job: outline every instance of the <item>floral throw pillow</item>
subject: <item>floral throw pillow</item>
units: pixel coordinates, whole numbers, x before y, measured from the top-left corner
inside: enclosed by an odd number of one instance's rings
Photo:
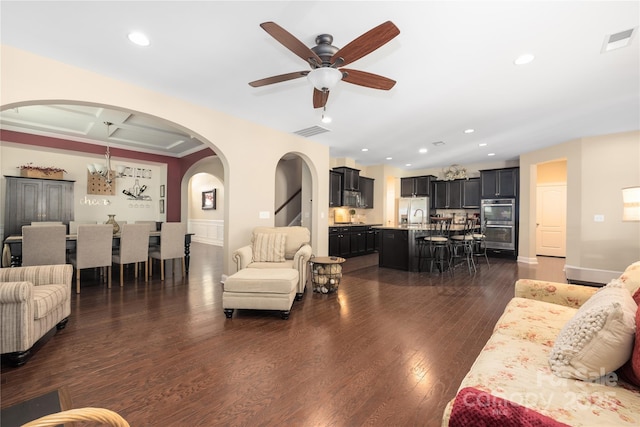
[[[559,333],[549,357],[550,368],[557,376],[587,380],[595,379],[619,368],[630,358],[635,334],[635,317],[637,306],[629,292],[619,280],[615,279],[597,292],[582,305],[572,319],[568,321]]]
[[[636,337],[630,360],[621,368],[618,372],[623,379],[630,383],[640,387],[640,337],[638,337],[638,332],[640,329],[640,309],[638,309],[635,316],[636,330]],[[638,289],[633,296],[634,301],[640,306],[640,289]]]
[[[252,249],[253,253],[253,262],[285,262],[285,251],[286,235],[282,233],[256,233],[254,237]]]

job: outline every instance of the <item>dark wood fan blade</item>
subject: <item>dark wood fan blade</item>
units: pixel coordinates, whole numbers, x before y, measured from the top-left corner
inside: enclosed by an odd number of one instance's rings
[[[343,72],[343,81],[353,84],[375,89],[386,90],[390,90],[395,85],[396,81],[390,79],[382,76],[362,71],[350,69],[345,69],[341,68],[340,71]]]
[[[310,71],[299,71],[275,76],[254,81],[248,84],[253,87],[258,87],[272,84],[290,80],[306,76]]]
[[[357,38],[342,48],[332,56],[330,61],[332,65],[341,57],[343,61],[336,64],[340,66],[346,65],[357,60],[379,48],[397,36],[400,32],[398,28],[390,21],[386,21]]]
[[[277,24],[273,22],[266,22],[259,25],[263,28],[263,29],[284,46],[301,58],[306,62],[310,63],[314,61],[319,65],[322,61],[317,54],[295,37]]]
[[[326,104],[328,99],[329,93],[329,91],[321,91],[317,89],[314,88],[313,97],[313,104],[314,108],[323,108]]]

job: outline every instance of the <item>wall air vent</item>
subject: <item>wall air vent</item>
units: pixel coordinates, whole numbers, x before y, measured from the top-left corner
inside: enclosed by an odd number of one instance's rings
[[[613,50],[628,46],[631,42],[637,31],[637,27],[630,29],[613,34],[605,36],[601,52],[604,53]]]
[[[445,142],[443,141],[438,141],[431,143],[435,146],[440,146],[445,145]]]
[[[305,137],[309,137],[327,132],[331,131],[330,130],[326,128],[319,126],[316,125],[311,127],[299,130],[294,132],[296,134]]]

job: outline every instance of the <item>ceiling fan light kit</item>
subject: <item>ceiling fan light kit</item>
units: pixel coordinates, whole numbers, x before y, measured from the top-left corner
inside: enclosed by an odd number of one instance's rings
[[[334,68],[328,67],[322,67],[311,70],[307,76],[307,78],[316,89],[322,91],[329,91],[333,89],[342,78],[342,73],[338,70]]]
[[[355,39],[342,48],[338,48],[332,45],[333,37],[329,34],[322,34],[316,37],[316,46],[309,48],[294,36],[274,22],[267,22],[260,24],[263,29],[284,46],[303,60],[311,67],[311,71],[300,71],[283,74],[254,81],[248,84],[253,87],[258,87],[286,81],[306,76],[314,87],[312,100],[314,108],[324,108],[327,102],[329,93],[341,80],[353,84],[365,87],[382,90],[389,90],[395,85],[395,81],[385,77],[362,71],[350,69],[338,69],[341,67],[357,60],[379,48],[397,36],[401,31],[390,21],[386,21]]]

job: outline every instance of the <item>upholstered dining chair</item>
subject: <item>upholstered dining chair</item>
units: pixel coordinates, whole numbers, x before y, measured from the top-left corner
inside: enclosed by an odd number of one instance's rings
[[[148,281],[149,269],[148,270],[149,244],[149,234],[150,232],[148,224],[124,224],[121,228],[119,249],[113,254],[112,259],[113,263],[120,265],[120,285],[122,288],[124,281],[124,265],[134,263],[134,277],[138,279],[139,263],[144,262],[144,270],[145,282]]]
[[[69,256],[70,263],[75,267],[76,273],[76,293],[80,293],[81,273],[81,269],[106,267],[106,275],[109,289],[111,286],[111,261],[113,234],[113,228],[111,224],[78,224],[77,234],[76,251]]]
[[[150,231],[156,231],[156,221],[151,221],[143,220],[141,221],[135,221],[135,224],[144,224],[148,225]]]
[[[152,275],[153,267],[153,259],[160,259],[161,280],[164,280],[165,260],[172,259],[170,260],[180,259],[182,266],[182,275],[185,276],[186,272],[184,248],[185,237],[187,229],[185,224],[178,222],[164,222],[161,227],[160,246],[156,248],[151,248],[149,252],[150,263],[149,266],[149,275]],[[175,271],[174,267],[171,271]]]
[[[49,265],[66,264],[66,227],[63,223],[59,225],[54,225],[22,226],[22,266]]]
[[[69,222],[69,234],[77,234],[78,226],[82,224],[97,224],[97,221],[77,221],[73,220]]]

